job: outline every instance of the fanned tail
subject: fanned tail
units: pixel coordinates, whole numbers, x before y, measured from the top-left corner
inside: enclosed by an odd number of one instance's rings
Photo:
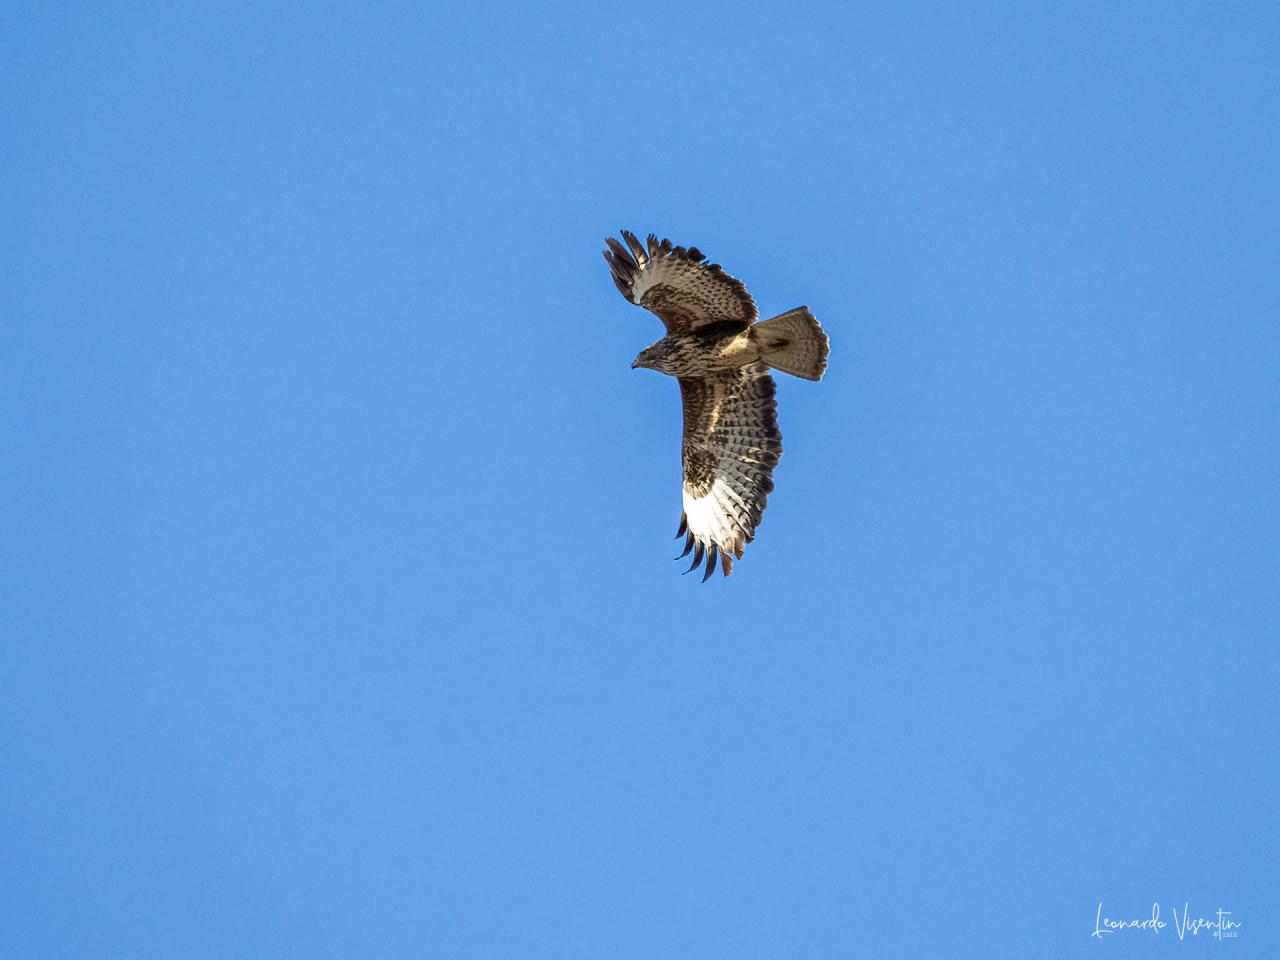
[[[807,307],[799,307],[775,317],[757,324],[751,330],[761,348],[761,360],[770,367],[807,380],[819,381],[825,373],[829,351],[829,339]]]

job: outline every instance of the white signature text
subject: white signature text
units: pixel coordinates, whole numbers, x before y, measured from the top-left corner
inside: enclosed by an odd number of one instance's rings
[[[1184,902],[1181,915],[1175,905],[1172,909],[1173,926],[1179,940],[1184,940],[1188,933],[1196,937],[1203,931],[1220,940],[1237,938],[1241,923],[1230,918],[1232,912],[1218,909],[1214,915],[1216,920],[1203,917],[1191,918],[1188,903]],[[1094,932],[1090,936],[1101,940],[1104,936],[1123,930],[1143,930],[1158,934],[1170,924],[1161,918],[1161,908],[1158,902],[1152,904],[1150,917],[1116,919],[1103,914],[1103,903],[1099,901],[1097,909]]]

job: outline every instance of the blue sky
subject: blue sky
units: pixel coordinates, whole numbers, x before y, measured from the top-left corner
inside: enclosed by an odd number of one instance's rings
[[[1280,522],[1277,440],[1280,15],[1267,4],[585,5],[139,6],[11,3],[1,12],[0,393],[4,415],[0,567],[0,950],[5,956],[591,958],[1274,955],[1280,943],[1276,696]],[[697,245],[747,283],[765,316],[808,303],[832,336],[832,366],[821,385],[781,378],[778,406],[786,450],[761,532],[729,581],[678,576],[680,406],[674,382],[629,364],[661,325],[618,297],[598,250],[622,226]],[[1235,944],[1175,933],[1185,902],[1195,917],[1229,909],[1242,926]],[[1162,916],[1168,927],[1091,938],[1099,903],[1109,917]]]

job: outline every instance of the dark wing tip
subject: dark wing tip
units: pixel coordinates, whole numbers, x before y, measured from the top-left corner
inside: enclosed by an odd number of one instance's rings
[[[633,258],[632,253],[615,238],[606,236],[605,241],[607,248],[602,254],[609,265],[615,284],[624,297],[634,303],[634,285],[641,269],[640,264]]]
[[[691,566],[683,573],[686,575],[690,572],[703,563],[705,548],[701,542],[697,541]]]
[[[624,264],[634,269],[637,265],[631,255],[630,251],[614,237],[610,236],[605,238],[605,242],[610,252]]]
[[[647,261],[645,250],[633,232],[622,230],[621,235],[626,243],[631,252],[636,263],[642,268]]]
[[[707,560],[704,575],[701,582],[705,583],[712,575],[717,565],[717,556],[718,550],[717,545],[713,543],[707,551]]]

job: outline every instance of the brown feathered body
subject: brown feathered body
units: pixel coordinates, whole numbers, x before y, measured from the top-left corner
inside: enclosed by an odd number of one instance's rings
[[[744,329],[740,323],[730,323],[720,330],[713,325],[692,332],[664,337],[641,352],[632,366],[650,368],[671,376],[695,378],[726,375],[760,359],[763,351],[755,328]]]

